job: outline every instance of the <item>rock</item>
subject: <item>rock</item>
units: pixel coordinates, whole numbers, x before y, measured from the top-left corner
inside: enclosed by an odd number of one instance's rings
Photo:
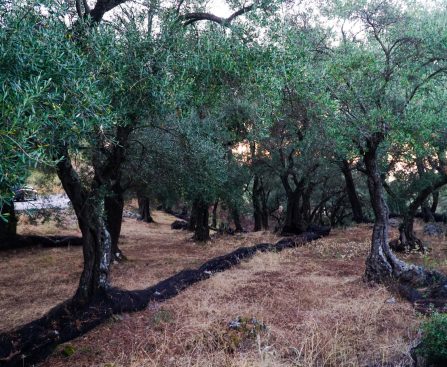
[[[396,303],[396,299],[393,297],[388,299],[385,301],[387,304],[394,304]]]
[[[252,336],[256,336],[259,332],[267,330],[267,326],[263,323],[255,318],[256,317],[250,318],[242,317],[238,316],[236,319],[232,320],[228,323],[228,329],[236,330],[248,335]]]
[[[435,223],[428,223],[424,225],[424,227],[423,231],[425,235],[432,236],[440,236],[444,234],[446,232],[445,231],[442,225]]]
[[[188,222],[180,220],[175,220],[171,225],[171,229],[178,230],[186,230],[188,227]]]
[[[137,219],[139,218],[139,214],[128,210],[123,210],[123,217],[128,218]]]

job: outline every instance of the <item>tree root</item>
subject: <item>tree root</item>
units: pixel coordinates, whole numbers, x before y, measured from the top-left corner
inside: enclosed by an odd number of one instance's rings
[[[392,289],[396,291],[404,298],[411,302],[417,311],[425,314],[429,314],[433,312],[447,312],[447,276],[435,270],[428,270],[421,266],[411,265],[398,260],[394,264],[394,277],[385,283]]]
[[[424,254],[428,253],[428,249],[421,240],[414,236],[414,237],[405,241],[403,241],[400,239],[396,239],[389,242],[389,245],[392,250],[396,252],[402,252],[406,253],[415,252],[420,252]]]
[[[308,232],[298,237],[283,239],[274,244],[263,243],[250,247],[242,247],[226,255],[211,259],[198,268],[184,270],[165,280],[144,290],[128,291],[112,288],[108,289],[104,294],[99,295],[88,304],[84,305],[68,300],[52,309],[43,317],[12,331],[0,334],[0,366],[30,366],[50,355],[57,345],[66,342],[86,333],[106,320],[113,314],[143,310],[151,302],[159,302],[164,301],[175,296],[188,287],[203,280],[210,278],[213,273],[224,271],[238,264],[245,259],[249,259],[258,252],[274,251],[279,252],[285,249],[297,247],[322,237],[322,235],[312,232]]]

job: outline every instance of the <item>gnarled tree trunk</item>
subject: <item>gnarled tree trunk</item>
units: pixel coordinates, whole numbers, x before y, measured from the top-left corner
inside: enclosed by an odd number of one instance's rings
[[[353,178],[351,169],[348,160],[343,160],[341,164],[341,170],[345,179],[346,189],[348,196],[349,201],[352,209],[352,213],[353,219],[356,223],[360,223],[364,222],[364,217],[363,212],[362,205],[357,193],[354,180]]]
[[[105,211],[106,219],[106,226],[110,234],[111,238],[111,249],[112,259],[118,261],[122,260],[124,256],[118,245],[122,224],[123,210],[124,206],[124,202],[123,195],[119,187],[115,187],[113,190],[113,193],[105,197],[104,202]]]
[[[367,150],[363,155],[363,159],[365,164],[368,180],[368,187],[375,220],[373,229],[370,253],[366,261],[365,280],[381,283],[385,283],[396,280],[412,287],[431,284],[434,280],[433,274],[418,266],[407,264],[396,257],[391,250],[388,243],[389,215],[389,211],[385,201],[384,190],[379,167],[377,162],[378,158],[377,149],[384,136],[377,132],[371,139],[367,141]]]
[[[423,189],[421,190],[408,207],[404,216],[403,221],[399,228],[400,235],[399,236],[399,240],[393,245],[394,249],[401,251],[407,251],[416,250],[424,252],[427,251],[422,241],[414,234],[414,221],[418,208],[424,204],[428,197],[441,187],[447,184],[447,175],[444,174],[437,177],[437,179],[433,181]],[[426,206],[426,210],[430,211],[430,215],[434,216],[430,209]]]
[[[196,206],[196,211],[195,220],[196,224],[194,230],[194,240],[202,242],[208,241],[210,239],[209,230],[209,217],[208,204],[200,199],[195,200]]]
[[[261,195],[262,186],[259,178],[256,174],[253,182],[252,197],[253,209],[254,227],[253,231],[260,231],[262,228],[262,216]]]
[[[287,205],[285,221],[282,231],[283,234],[301,234],[307,230],[308,224],[305,219],[303,214],[302,195],[301,190],[297,189],[292,192],[287,194]]]
[[[100,298],[104,296],[109,287],[108,277],[110,265],[112,244],[110,235],[104,222],[97,211],[99,208],[95,206],[86,205],[78,219],[83,238],[83,244],[84,266],[77,291],[74,297],[75,300],[82,302],[88,302],[95,298]]]
[[[366,262],[365,276],[367,280],[377,282],[385,282],[393,277],[395,265],[398,264],[398,260],[391,251],[388,244],[388,229],[389,213],[387,205],[385,201],[384,191],[377,160],[377,149],[379,142],[368,143],[368,150],[364,155],[364,161],[366,168],[368,179],[368,186],[372,208],[374,213],[375,219],[373,230],[371,245],[371,250]]]
[[[111,236],[111,249],[112,259],[119,261],[125,258],[118,245],[121,231],[124,202],[123,196],[124,192],[122,185],[122,166],[125,160],[125,153],[129,137],[131,130],[130,126],[117,126],[115,134],[116,143],[107,150],[106,154],[105,161],[101,163],[99,167],[95,167],[95,173],[101,183],[107,185],[107,193],[104,199],[105,221],[105,225]],[[130,117],[134,119],[135,117]]]
[[[77,217],[80,229],[82,233],[83,247],[84,265],[78,288],[73,300],[83,303],[88,303],[94,299],[103,297],[109,287],[108,277],[111,257],[111,237],[102,218],[104,205],[104,201],[103,194],[104,190],[96,175],[89,190],[84,188],[78,175],[72,166],[67,147],[63,146],[60,150],[61,159],[57,165],[57,173],[63,186],[65,191],[70,199]]]
[[[151,217],[150,206],[150,200],[147,196],[141,195],[137,195],[140,219],[141,220],[147,223],[151,223],[154,222],[153,218]]]

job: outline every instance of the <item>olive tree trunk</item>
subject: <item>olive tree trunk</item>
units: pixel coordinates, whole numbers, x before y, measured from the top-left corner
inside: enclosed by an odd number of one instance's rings
[[[260,178],[256,175],[255,175],[253,183],[252,196],[253,211],[254,225],[254,231],[260,231],[262,228],[262,215],[261,196],[261,192],[262,188]]]
[[[405,251],[416,250],[424,252],[426,250],[421,240],[414,234],[414,221],[418,208],[422,206],[426,202],[427,198],[443,186],[447,184],[447,175],[442,174],[433,181],[422,189],[407,208],[402,223],[399,228],[400,233],[398,243],[394,246],[398,250]],[[429,207],[425,208],[429,210],[431,215],[433,215]]]
[[[431,280],[432,275],[423,268],[406,263],[397,258],[390,248],[388,239],[389,219],[389,211],[385,199],[383,184],[378,163],[378,156],[377,149],[384,136],[377,133],[371,139],[367,141],[367,150],[363,155],[368,180],[368,186],[371,204],[375,218],[372,236],[370,253],[366,261],[365,280],[380,283],[386,283],[395,280],[414,286],[427,285]]]
[[[141,220],[147,223],[150,223],[155,222],[154,221],[151,215],[150,206],[150,199],[147,197],[142,195],[138,195],[138,199],[137,197],[139,210],[140,220]]]
[[[216,201],[213,206],[212,217],[212,226],[215,230],[217,227],[217,212],[219,201],[220,200],[216,200]]]
[[[346,190],[350,204],[352,209],[352,213],[353,221],[357,223],[361,223],[364,222],[364,218],[362,204],[358,196],[356,189],[354,180],[352,175],[352,171],[349,164],[347,160],[343,160],[341,164],[341,170],[345,179]]]
[[[57,174],[74,208],[82,235],[84,264],[83,269],[78,288],[73,299],[82,303],[87,303],[98,297],[103,297],[109,286],[108,276],[109,272],[111,257],[111,237],[103,220],[104,202],[102,185],[96,177],[94,178],[90,188],[86,189],[82,184],[79,176],[72,166],[67,147],[64,146],[60,148],[61,158],[57,166]]]
[[[118,245],[121,231],[124,205],[124,201],[122,192],[119,188],[115,188],[112,194],[105,197],[104,203],[106,219],[106,225],[111,237],[111,249],[112,259],[118,261],[122,260],[124,256],[121,250]]]
[[[209,211],[208,204],[200,199],[195,201],[196,205],[195,221],[194,236],[194,240],[201,242],[208,241],[210,239],[209,230]]]

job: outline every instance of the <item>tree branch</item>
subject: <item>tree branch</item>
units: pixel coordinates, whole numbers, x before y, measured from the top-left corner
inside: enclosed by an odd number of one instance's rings
[[[97,1],[94,7],[90,12],[91,17],[94,22],[100,22],[102,19],[105,13],[122,4],[126,2],[128,0],[97,0]]]
[[[224,26],[228,27],[233,20],[239,16],[244,14],[250,11],[255,7],[255,3],[243,7],[232,14],[227,18],[222,18],[210,13],[204,12],[196,12],[190,13],[180,16],[180,19],[184,21],[184,26],[192,24],[199,21],[205,20],[214,22]]]

